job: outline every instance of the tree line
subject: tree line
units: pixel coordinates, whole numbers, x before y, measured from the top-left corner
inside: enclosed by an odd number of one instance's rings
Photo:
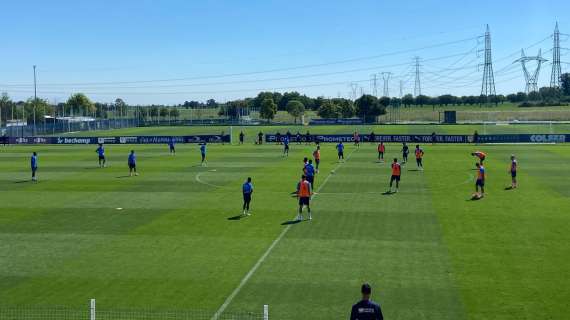
[[[373,121],[379,116],[385,114],[388,107],[458,106],[489,105],[497,105],[507,102],[518,104],[522,107],[558,105],[567,105],[570,101],[570,73],[564,73],[561,78],[561,89],[544,87],[528,94],[521,92],[506,95],[486,96],[457,96],[448,94],[432,97],[425,95],[414,96],[407,94],[401,98],[377,97],[365,94],[354,100],[342,98],[309,97],[298,92],[261,92],[255,97],[229,101],[221,103],[209,98],[206,102],[189,101],[176,105],[143,105],[129,106],[119,97],[112,103],[92,102],[84,93],[77,93],[70,96],[65,103],[51,104],[44,98],[30,98],[25,101],[12,101],[5,92],[0,97],[0,121],[5,122],[11,120],[24,120],[29,124],[44,121],[45,116],[68,117],[86,116],[100,119],[133,117],[143,120],[155,121],[169,119],[177,120],[180,116],[180,109],[218,109],[218,115],[233,119],[249,115],[252,110],[258,111],[261,118],[269,121],[275,118],[278,111],[287,111],[297,122],[307,110],[316,111],[321,118],[344,118],[359,117],[368,122]]]

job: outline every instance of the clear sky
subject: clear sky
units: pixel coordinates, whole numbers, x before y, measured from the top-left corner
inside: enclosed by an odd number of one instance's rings
[[[38,96],[61,103],[73,92],[83,92],[96,101],[107,102],[121,96],[129,104],[160,103],[166,104],[213,98],[220,101],[256,95],[259,90],[298,91],[312,96],[349,97],[353,81],[358,92],[372,93],[371,74],[393,72],[388,87],[390,96],[400,96],[399,84],[402,80],[404,94],[414,91],[413,56],[420,56],[422,93],[430,95],[449,93],[460,95],[479,94],[483,69],[476,66],[484,59],[478,51],[484,48],[482,36],[488,23],[491,30],[497,93],[507,93],[524,90],[524,79],[520,65],[511,63],[520,56],[520,48],[529,47],[526,54],[535,56],[540,47],[546,59],[552,59],[552,34],[556,20],[562,33],[570,33],[570,0],[542,1],[486,1],[418,0],[380,1],[289,0],[269,1],[182,1],[118,0],[78,1],[4,1],[0,23],[3,39],[0,55],[0,91],[6,92],[14,99],[24,99],[34,94],[32,65],[37,64]],[[549,85],[551,64],[543,64],[539,85]],[[383,94],[382,75],[377,75],[378,96]],[[562,60],[570,63],[570,51],[562,50]],[[562,36],[562,47],[570,47],[568,37]],[[563,72],[570,70],[570,65],[562,64]]]

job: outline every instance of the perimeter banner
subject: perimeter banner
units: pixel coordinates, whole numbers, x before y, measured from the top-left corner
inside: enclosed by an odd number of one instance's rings
[[[473,135],[387,135],[377,134],[379,135],[360,135],[361,142],[409,143],[480,143],[561,143],[570,142],[570,134],[514,134],[492,135],[479,135],[476,142]],[[335,143],[342,142],[354,142],[354,138],[352,134],[342,134],[340,135],[302,135],[300,141],[303,142]],[[277,136],[273,134],[267,134],[265,137],[266,142],[277,142]],[[290,142],[297,142],[296,135],[291,135]],[[280,141],[284,139],[285,135],[280,135]]]
[[[172,139],[177,143],[215,143],[230,142],[230,135],[195,135],[191,136],[127,136],[105,137],[7,137],[7,144],[43,144],[66,145],[91,144],[168,144]]]

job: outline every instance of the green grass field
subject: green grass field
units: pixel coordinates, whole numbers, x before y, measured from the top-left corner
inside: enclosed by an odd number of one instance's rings
[[[357,301],[361,282],[373,284],[373,299],[381,303],[386,319],[566,319],[570,298],[570,215],[570,145],[425,145],[425,172],[417,171],[411,163],[404,168],[399,194],[385,195],[390,174],[388,163],[377,163],[375,145],[348,146],[346,163],[337,163],[334,145],[323,145],[321,169],[316,179],[317,194],[312,203],[313,221],[284,225],[296,216],[297,202],[290,196],[301,173],[302,158],[311,154],[313,146],[293,145],[289,158],[282,158],[280,145],[255,146],[250,143],[242,146],[209,145],[208,167],[200,167],[198,146],[178,144],[177,156],[169,156],[166,145],[106,146],[110,167],[98,169],[94,146],[9,146],[0,150],[0,319],[3,307],[29,306],[34,307],[64,306],[84,308],[89,298],[97,298],[98,307],[109,309],[206,310],[211,317],[239,286],[226,311],[260,311],[264,303],[270,305],[270,319],[347,319],[351,304]],[[487,152],[487,197],[478,201],[469,200],[474,188],[474,159],[469,155],[476,147]],[[103,134],[181,134],[219,132],[221,127],[194,128],[142,128],[107,132]],[[231,219],[241,212],[241,183],[251,175],[255,188],[251,218]],[[520,161],[519,189],[509,191],[508,158],[514,152]],[[137,150],[140,176],[129,178],[125,160],[130,148]],[[39,184],[29,182],[29,156],[32,151],[39,152]],[[438,131],[471,133],[475,126],[441,126]],[[314,131],[347,133],[346,127],[320,127]],[[388,158],[399,157],[399,145],[387,145]],[[517,130],[549,132],[550,128],[508,126]],[[390,127],[391,133],[406,133],[421,127]],[[247,128],[249,137],[260,128]],[[558,132],[568,132],[567,127],[555,127]]]

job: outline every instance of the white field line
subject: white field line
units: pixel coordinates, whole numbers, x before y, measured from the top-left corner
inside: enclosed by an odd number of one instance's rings
[[[205,173],[204,171],[202,172],[197,173],[195,177],[195,181],[201,184],[202,184],[218,188],[222,188],[222,186],[215,185],[204,181],[200,179],[200,176]]]
[[[250,270],[248,272],[240,282],[239,284],[234,290],[226,299],[224,302],[216,312],[211,318],[211,320],[217,320],[219,317],[231,303],[233,300],[261,265],[269,255],[277,244],[278,244],[290,229],[292,225],[288,224],[283,230],[275,240],[271,244]],[[328,181],[333,174],[332,172],[336,172],[344,163],[349,160],[352,155],[359,148],[355,148],[347,157],[345,161],[339,163],[327,176],[323,182],[320,186],[315,192],[311,198],[312,200],[316,197],[318,193],[324,186]],[[198,174],[197,177],[198,180]]]

